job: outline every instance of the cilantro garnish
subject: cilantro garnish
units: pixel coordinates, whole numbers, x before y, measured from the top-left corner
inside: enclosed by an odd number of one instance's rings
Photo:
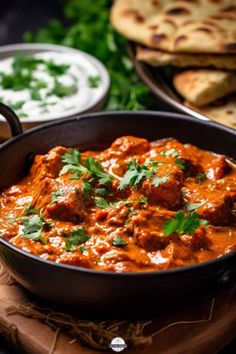
[[[22,211],[23,216],[24,215],[34,214],[38,212],[38,209],[34,208],[31,203]]]
[[[105,188],[95,188],[94,191],[95,193],[101,196],[111,196],[114,195]]]
[[[51,203],[50,203],[51,205],[57,202],[58,200],[62,195],[64,188],[60,188],[59,190],[51,194]]]
[[[166,183],[168,181],[169,175],[161,177],[157,175],[153,180],[151,184],[152,186],[157,187],[161,184]]]
[[[192,203],[188,204],[186,208],[188,211],[192,211],[197,209],[201,207],[205,202],[205,199],[204,201],[197,203]]]
[[[70,66],[65,64],[56,64],[54,61],[50,60],[45,62],[46,66],[46,69],[50,75],[55,76],[60,76],[65,74],[68,70]]]
[[[89,170],[90,174],[96,178],[100,184],[109,184],[112,182],[113,176],[106,172],[103,167],[99,162],[97,159],[91,157],[87,157],[85,161],[85,165],[88,170]]]
[[[81,157],[80,153],[77,149],[71,148],[69,148],[67,153],[63,154],[61,158],[62,162],[65,163],[59,174],[60,176],[69,172],[73,174],[73,179],[77,179],[79,178],[81,174],[85,174],[89,172],[88,171],[86,167],[81,164]]]
[[[123,247],[127,246],[127,242],[122,238],[117,236],[115,236],[112,241],[112,245],[118,247]]]
[[[154,169],[150,169],[144,164],[143,164],[139,166],[136,158],[128,165],[128,169],[125,174],[120,183],[119,188],[121,190],[125,189],[128,185],[134,186],[139,184],[144,178],[148,178],[152,177],[155,172],[155,170]]]
[[[53,89],[52,90],[50,93],[50,95],[54,95],[58,97],[62,98],[66,96],[69,96],[75,93],[76,93],[77,89],[76,85],[65,85],[60,82],[57,80],[55,80]]]
[[[83,181],[82,190],[82,196],[84,199],[87,198],[88,195],[93,192],[93,188],[90,183]]]
[[[31,239],[33,241],[40,241],[43,243],[45,243],[44,238],[43,240],[42,234],[44,226],[50,226],[52,225],[41,216],[37,215],[34,215],[23,219],[23,226],[24,226],[22,230],[23,234],[22,237]]]
[[[169,149],[161,152],[161,155],[167,157],[169,157],[170,156],[175,158],[179,156],[179,154],[178,150],[177,150],[173,148],[171,149]]]
[[[90,88],[95,88],[99,87],[99,86],[101,82],[101,77],[99,76],[89,76],[88,79],[88,81]]]
[[[65,242],[65,247],[67,251],[75,251],[79,245],[87,241],[90,237],[85,231],[83,227],[78,227],[80,228],[74,227],[71,232],[69,236],[67,238]],[[65,233],[64,236],[67,236]]]
[[[165,235],[165,236],[169,236],[174,233],[177,233],[179,237],[180,236],[184,234],[188,234],[190,235],[194,234],[196,230],[199,226],[206,225],[208,221],[200,219],[199,220],[199,216],[197,212],[194,212],[189,214],[185,216],[184,211],[182,210],[178,212],[177,213],[174,218],[169,221],[164,222],[163,231]]]
[[[176,165],[183,171],[186,172],[187,170],[187,165],[185,161],[185,160],[177,158],[175,158],[175,161],[174,159]]]
[[[106,209],[114,205],[114,204],[111,203],[102,198],[95,198],[95,202],[97,207],[102,209]]]
[[[204,183],[207,179],[207,177],[205,173],[204,172],[200,172],[198,173],[197,173],[196,177],[198,180],[199,184],[200,184]]]

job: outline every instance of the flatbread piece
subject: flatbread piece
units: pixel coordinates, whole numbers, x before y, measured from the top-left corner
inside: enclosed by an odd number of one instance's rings
[[[236,96],[231,96],[233,97],[228,97],[224,99],[222,99],[215,103],[204,107],[198,107],[193,105],[188,102],[183,103],[187,106],[187,107],[202,114],[211,119],[219,123],[223,124],[232,128],[236,129]]]
[[[194,69],[192,70],[188,70],[175,74],[173,78],[173,84],[178,93],[188,101],[193,104],[197,106],[203,106],[212,103],[218,99],[223,97],[236,91],[236,71],[227,71],[204,69]]]
[[[171,53],[159,50],[153,49],[147,47],[137,46],[136,49],[136,58],[140,61],[144,62],[150,65],[157,67],[169,66],[169,65],[182,68],[191,66],[192,67],[212,67],[220,69],[235,70],[236,68],[236,55],[232,55],[208,54],[195,54],[175,53]]]
[[[165,51],[177,53],[183,52],[188,53],[236,53],[236,5],[235,0],[133,0],[116,0],[111,11],[111,22],[118,31],[129,39],[153,48],[161,49]]]

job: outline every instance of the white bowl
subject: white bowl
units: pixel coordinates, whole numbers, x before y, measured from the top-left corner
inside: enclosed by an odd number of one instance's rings
[[[95,90],[96,92],[83,106],[69,114],[66,112],[62,112],[56,116],[44,118],[36,117],[23,118],[19,118],[22,124],[24,130],[26,130],[36,126],[56,119],[67,118],[81,113],[90,112],[95,112],[101,110],[104,104],[109,90],[110,82],[108,71],[102,63],[94,57],[86,53],[79,50],[63,46],[47,44],[33,44],[17,44],[2,46],[0,49],[0,61],[9,57],[11,57],[17,54],[34,54],[44,52],[50,52],[50,51],[67,54],[73,54],[80,61],[86,62],[95,69],[97,74],[101,77],[101,82],[99,86],[99,90]],[[6,139],[10,137],[10,132],[8,127],[3,117],[0,116],[0,139]]]

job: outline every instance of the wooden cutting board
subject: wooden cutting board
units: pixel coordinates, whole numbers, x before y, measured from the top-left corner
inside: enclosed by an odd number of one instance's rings
[[[214,298],[210,298],[198,306],[191,309],[181,308],[171,313],[146,321],[146,327],[142,329],[143,322],[131,322],[127,320],[121,322],[99,323],[88,321],[83,321],[77,316],[69,316],[58,308],[53,310],[41,308],[42,303],[38,302],[35,308],[36,299],[10,278],[6,271],[0,266],[0,334],[6,337],[10,344],[31,354],[98,354],[105,351],[113,352],[109,347],[110,340],[114,337],[119,336],[123,337],[127,343],[127,348],[122,352],[133,354],[207,354],[216,354],[236,336],[236,286],[219,294]],[[62,326],[62,322],[68,324]]]

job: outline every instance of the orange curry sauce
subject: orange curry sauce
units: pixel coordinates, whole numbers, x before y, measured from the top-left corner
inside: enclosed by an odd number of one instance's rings
[[[96,269],[120,272],[161,270],[200,263],[236,250],[236,220],[235,213],[236,191],[236,166],[225,157],[205,151],[191,145],[184,145],[174,139],[165,139],[150,143],[145,139],[127,136],[119,138],[106,150],[101,152],[87,151],[80,154],[75,150],[60,146],[52,149],[45,155],[36,155],[30,173],[17,184],[3,191],[0,197],[0,236],[22,249],[46,259],[62,263]],[[179,214],[186,221],[194,213],[196,224],[175,227],[173,220]],[[164,232],[172,219],[172,231]]]

